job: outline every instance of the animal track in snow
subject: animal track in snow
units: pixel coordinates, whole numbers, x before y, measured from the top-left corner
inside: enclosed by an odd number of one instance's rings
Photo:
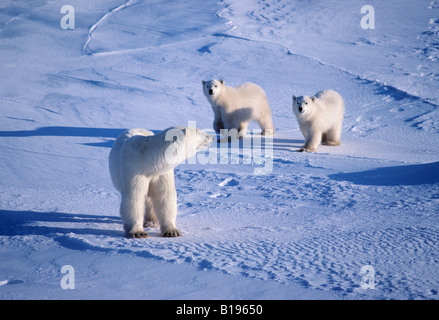
[[[335,290],[342,294],[348,294],[352,292],[366,293],[360,286],[362,277],[360,273],[362,266],[371,265],[375,271],[375,292],[370,292],[377,297],[392,297],[393,293],[405,293],[408,299],[415,297],[429,299],[438,299],[437,289],[439,283],[424,279],[423,275],[412,271],[422,266],[422,270],[435,273],[436,269],[436,245],[439,240],[439,232],[437,228],[410,228],[395,228],[347,233],[329,234],[320,237],[288,242],[279,242],[267,239],[253,239],[249,238],[245,241],[217,241],[213,242],[191,241],[176,242],[162,241],[160,237],[153,241],[147,241],[140,244],[132,241],[130,247],[126,239],[118,240],[125,243],[124,250],[161,260],[193,263],[201,269],[219,270],[230,274],[265,280],[274,280],[284,283],[295,282],[307,287],[324,290]],[[94,241],[84,243],[101,250],[118,250],[115,243],[111,246],[103,241],[93,244]],[[247,232],[255,233],[259,231],[246,228]],[[70,233],[67,237],[82,237]],[[392,261],[391,266],[386,262]]]

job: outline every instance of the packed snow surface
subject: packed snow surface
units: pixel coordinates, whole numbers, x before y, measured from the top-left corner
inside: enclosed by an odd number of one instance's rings
[[[362,3],[355,1],[226,0],[222,1],[69,0],[74,9],[75,29],[62,29],[60,22],[65,15],[58,0],[3,0],[0,9],[0,299],[439,299],[439,1],[368,1],[374,9],[375,29],[362,29]],[[276,133],[272,140],[260,136],[254,123],[249,136],[237,144],[215,143],[175,169],[178,206],[177,225],[185,236],[176,238],[162,238],[158,229],[148,228],[149,239],[125,239],[119,212],[120,196],[112,185],[108,168],[108,154],[116,137],[126,128],[143,128],[157,132],[169,127],[193,125],[212,133],[213,112],[202,91],[201,80],[224,78],[227,86],[251,81],[264,88],[271,105]],[[304,141],[291,108],[291,95],[312,95],[323,89],[334,89],[344,97],[346,105],[341,147],[320,146],[316,153],[297,153]],[[74,289],[63,289],[63,265],[74,268]]]

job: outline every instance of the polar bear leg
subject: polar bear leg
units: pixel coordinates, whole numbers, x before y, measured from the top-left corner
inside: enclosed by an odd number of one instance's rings
[[[298,151],[303,152],[315,152],[317,149],[322,140],[322,132],[320,131],[309,131],[305,143],[305,145]]]
[[[225,128],[220,130],[220,134],[223,136],[217,141],[223,143],[227,143],[230,141],[234,141],[238,139],[239,139],[239,131],[238,131],[240,124],[237,120],[226,116],[223,120],[224,127]]]
[[[239,122],[239,120],[234,118],[230,116],[226,116],[223,120],[224,125],[224,129],[219,131],[223,136],[220,140],[219,142],[225,142],[234,141],[240,138],[241,122]]]
[[[305,124],[299,123],[299,126],[300,130],[302,133],[305,139],[305,141],[307,140],[308,136],[308,132],[307,128]]]
[[[220,133],[220,130],[223,129],[224,129],[224,124],[220,116],[215,116],[214,122],[213,123],[213,127],[216,133]]]
[[[154,228],[158,227],[159,224],[154,210],[152,201],[150,197],[148,196],[146,200],[146,204],[144,222],[144,227],[150,227]]]
[[[137,182],[137,183],[131,186],[122,192],[122,199],[120,209],[120,213],[124,226],[127,237],[132,238],[144,238],[149,236],[144,230],[143,227],[144,218],[146,207],[145,203],[146,197],[148,191],[149,179],[145,177],[140,177]]]
[[[222,136],[217,142],[223,143],[227,143],[238,140],[240,137],[238,130],[234,128],[230,129],[222,129],[221,128],[220,133]]]
[[[342,127],[341,123],[337,123],[339,124],[334,125],[331,129],[327,131],[326,135],[326,139],[324,142],[325,145],[333,146],[337,146],[340,145],[340,142]]]
[[[174,174],[173,169],[158,176],[152,178],[150,183],[149,194],[153,203],[155,212],[161,227],[162,236],[167,237],[175,237],[183,235],[176,226],[177,206],[177,196],[175,187]]]
[[[247,133],[247,129],[249,124],[249,122],[241,122],[238,127],[238,138],[241,139],[245,137],[246,137]]]
[[[263,114],[260,119],[257,120],[258,123],[262,130],[262,135],[274,135],[274,128],[272,120],[271,112],[268,111],[268,114]]]

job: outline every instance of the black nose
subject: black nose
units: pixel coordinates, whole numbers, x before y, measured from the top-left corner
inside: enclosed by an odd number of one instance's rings
[[[211,95],[213,94],[213,90],[211,88],[209,91],[210,96]]]
[[[298,108],[299,112],[302,112],[304,110],[302,109],[304,108],[300,107]]]

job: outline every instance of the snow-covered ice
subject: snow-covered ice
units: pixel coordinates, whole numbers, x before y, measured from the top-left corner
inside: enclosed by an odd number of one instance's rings
[[[75,10],[75,30],[61,29],[61,3],[47,0],[17,1],[3,0],[0,9],[0,299],[439,299],[439,1],[368,1],[375,10],[375,29],[361,29],[362,4],[356,1],[211,1],[73,0],[68,2]],[[270,102],[276,133],[271,143],[255,133],[231,148],[231,155],[221,153],[218,144],[175,169],[178,204],[177,224],[185,236],[171,239],[159,237],[159,229],[148,229],[151,238],[139,240],[125,239],[118,211],[121,198],[110,182],[107,157],[117,135],[127,128],[144,128],[156,132],[195,121],[198,128],[212,131],[213,112],[202,91],[201,80],[223,78],[232,86],[249,80],[265,89]],[[346,108],[341,147],[320,146],[317,153],[296,153],[304,141],[291,108],[291,95],[311,95],[322,89],[335,89],[345,98]],[[63,265],[71,265],[75,271],[75,290],[64,290],[61,286]]]

